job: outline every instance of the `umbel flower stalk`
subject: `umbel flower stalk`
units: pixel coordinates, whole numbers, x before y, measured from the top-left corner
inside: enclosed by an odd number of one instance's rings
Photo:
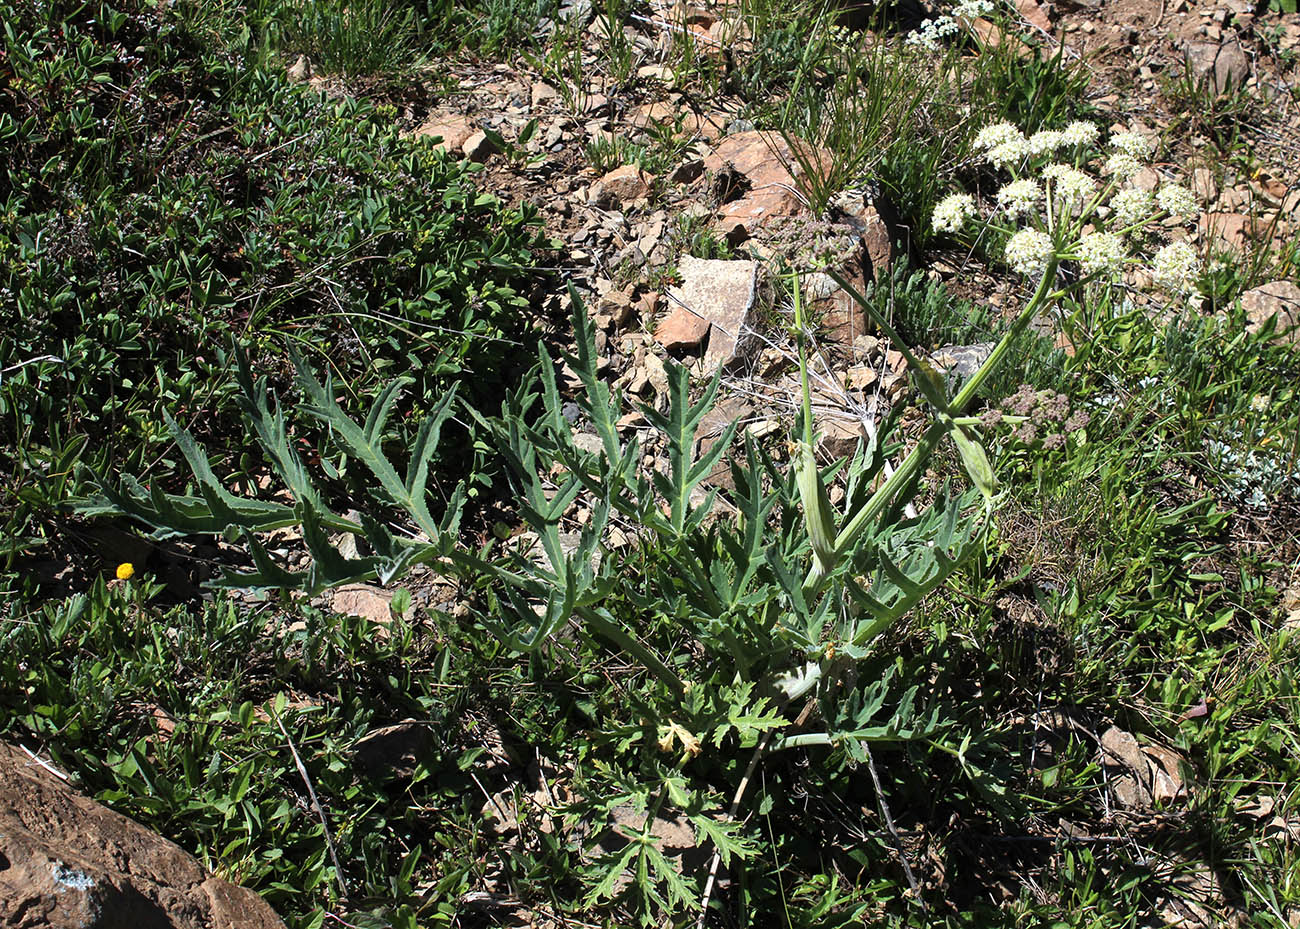
[[[1052,288],[1059,261],[1054,255],[1044,270],[1032,297],[983,363],[950,402],[943,398],[943,381],[928,363],[917,357],[885,319],[876,316],[866,298],[834,270],[827,273],[866,309],[908,360],[912,370],[918,372],[917,382],[935,412],[935,418],[902,461],[865,503],[847,518],[828,547],[825,536],[836,524],[812,451],[812,434],[806,351],[799,288],[795,287],[795,320],[800,357],[804,434],[800,441],[796,475],[814,558],[803,584],[803,595],[810,600],[822,595],[841,559],[894,500],[901,489],[908,486],[945,436],[952,435],[971,479],[985,493],[991,509],[994,476],[982,448],[965,432],[976,422],[962,415],[1029,325],[1051,300],[1060,296]],[[795,700],[814,689],[832,665],[829,659],[812,662],[777,682],[787,699]],[[862,647],[884,629],[875,623],[863,624],[851,645]]]

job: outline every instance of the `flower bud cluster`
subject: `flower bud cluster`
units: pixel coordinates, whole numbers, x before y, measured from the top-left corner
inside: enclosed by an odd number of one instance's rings
[[[1064,394],[1050,390],[1036,390],[1028,385],[1022,385],[1017,392],[1006,398],[1000,407],[987,408],[980,416],[981,424],[987,427],[995,426],[1005,421],[1015,426],[1011,433],[1012,438],[1024,444],[1040,442],[1043,449],[1050,450],[1064,446],[1068,436],[1084,429],[1090,421],[1090,414],[1082,410],[1071,411],[1069,400]]]
[[[970,194],[953,194],[937,204],[932,219],[934,231],[955,235],[972,223],[1005,235],[1004,261],[1016,272],[1031,277],[1042,275],[1054,261],[1070,262],[1087,278],[1117,279],[1127,264],[1136,263],[1152,241],[1153,224],[1160,220],[1194,221],[1200,207],[1190,189],[1174,183],[1162,183],[1154,192],[1136,185],[1155,149],[1151,139],[1138,131],[1113,132],[1103,153],[1096,150],[1103,134],[1093,122],[1076,121],[1059,130],[1043,130],[1027,136],[1012,123],[1002,122],[983,127],[972,142],[979,158],[997,173],[1011,176],[993,197],[995,208],[984,211]],[[1151,258],[1148,276],[1157,286],[1172,294],[1191,294],[1201,271],[1195,250],[1183,240],[1160,246]]]

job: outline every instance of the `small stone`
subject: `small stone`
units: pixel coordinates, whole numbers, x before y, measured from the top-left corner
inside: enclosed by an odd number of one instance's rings
[[[476,131],[466,138],[463,144],[463,150],[466,157],[471,161],[478,163],[485,162],[489,156],[496,153],[496,146],[491,142],[483,131]]]
[[[312,77],[312,69],[308,58],[304,55],[300,55],[292,66],[287,69],[287,78],[292,83],[302,83],[308,80]]]
[[[1218,188],[1214,173],[1211,169],[1204,167],[1198,167],[1191,172],[1191,188],[1199,201],[1206,203],[1213,202],[1218,195]]]
[[[668,315],[657,324],[654,338],[670,352],[691,351],[697,349],[709,333],[710,323],[707,318],[683,306],[676,305]]]
[[[592,185],[590,193],[590,202],[604,207],[622,206],[649,196],[653,176],[649,175],[636,165],[626,165],[609,172]]]
[[[412,133],[415,138],[439,139],[433,143],[433,147],[443,149],[452,154],[459,154],[463,152],[465,143],[475,132],[474,127],[466,117],[454,115],[433,114]]]
[[[666,179],[669,184],[678,185],[691,183],[700,177],[704,170],[704,160],[696,158],[681,163],[669,173]]]
[[[556,88],[545,82],[537,81],[532,84],[530,92],[531,105],[535,108],[537,108],[554,101],[560,96]]]
[[[824,457],[836,459],[853,455],[864,435],[862,424],[857,420],[850,420],[837,416],[827,416],[818,420],[815,427],[819,431],[818,449]]]
[[[642,65],[637,71],[638,78],[645,80],[655,80],[671,86],[675,80],[675,75],[672,69],[666,65],[658,64]]]
[[[875,384],[880,377],[874,366],[867,364],[859,364],[848,368],[844,376],[844,381],[847,388],[851,390],[863,390]]]
[[[1198,230],[1202,239],[1210,241],[1220,247],[1226,247],[1240,251],[1246,248],[1253,233],[1252,217],[1239,213],[1214,212],[1200,215],[1198,222]]]
[[[392,621],[391,602],[393,594],[380,588],[363,584],[352,584],[338,588],[332,593],[331,607],[337,613],[358,617],[380,625],[386,625]]]

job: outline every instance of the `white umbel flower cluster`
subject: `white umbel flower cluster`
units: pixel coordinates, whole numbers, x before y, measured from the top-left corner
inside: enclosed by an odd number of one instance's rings
[[[1035,133],[1027,139],[1029,154],[1036,156],[1054,152],[1065,144],[1064,135],[1061,131],[1046,130]]]
[[[1186,241],[1170,243],[1158,250],[1154,257],[1151,271],[1152,279],[1156,285],[1169,292],[1182,294],[1189,293],[1194,289],[1197,276],[1199,272],[1199,261],[1195,249]]]
[[[993,149],[1008,143],[1017,142],[1023,143],[1025,139],[1020,129],[1008,122],[1002,122],[987,126],[981,129],[973,143],[976,148],[985,151]]]
[[[985,126],[977,135],[974,144],[976,148],[985,151],[984,158],[998,170],[1017,163],[1030,153],[1029,142],[1018,128],[1006,122]]]
[[[1030,154],[1029,145],[1026,140],[1020,139],[1007,142],[992,149],[985,154],[985,158],[995,168],[1000,170],[1020,162],[1026,155]]]
[[[907,45],[919,47],[934,51],[939,50],[942,46],[942,39],[959,32],[959,24],[951,17],[947,15],[924,20],[917,29],[909,33],[905,41]]]
[[[1019,179],[1003,186],[997,193],[998,206],[1007,217],[1014,219],[1036,213],[1038,204],[1043,201],[1044,193],[1037,183],[1029,179]]]
[[[1072,166],[1060,163],[1049,165],[1043,169],[1042,176],[1051,182],[1055,201],[1063,206],[1076,207],[1082,206],[1082,201],[1094,192],[1097,183],[1090,176]]]
[[[1127,154],[1140,161],[1150,158],[1153,152],[1153,145],[1148,137],[1137,132],[1127,131],[1113,134],[1110,139],[1110,143],[1113,148]]]
[[[1108,158],[1105,165],[1105,172],[1120,181],[1128,182],[1133,180],[1142,171],[1143,166],[1137,158],[1125,151],[1118,151],[1111,154]]]
[[[1037,276],[1043,273],[1054,253],[1054,246],[1050,237],[1044,233],[1034,229],[1023,229],[1015,233],[1008,241],[1005,250],[1005,259],[1014,271],[1027,276]]]
[[[1121,269],[1127,254],[1127,250],[1122,237],[1118,234],[1093,232],[1082,236],[1076,249],[1081,268],[1086,274],[1101,273],[1115,274]]]
[[[1085,121],[1073,121],[1062,132],[1063,143],[1067,145],[1082,146],[1094,143],[1099,137],[1100,132],[1097,126],[1093,123]]]
[[[962,0],[952,9],[952,15],[959,18],[969,20],[985,16],[992,12],[994,8],[993,0]]]
[[[1131,226],[1149,217],[1154,207],[1154,200],[1150,192],[1137,188],[1123,188],[1110,199],[1110,206],[1116,220],[1120,226]]]
[[[959,193],[948,196],[935,207],[932,219],[932,224],[935,231],[953,233],[959,231],[964,225],[966,221],[975,211],[975,203],[972,195]]]
[[[1198,211],[1198,205],[1195,197],[1191,190],[1180,185],[1168,184],[1156,192],[1155,199],[1161,209],[1174,216],[1183,217],[1194,216]]]
[[[998,122],[978,131],[973,148],[997,168],[1012,166],[1012,178],[995,193],[996,210],[977,213],[977,201],[968,194],[952,194],[933,211],[933,228],[940,233],[953,233],[972,226],[1005,238],[1003,259],[1012,270],[1031,279],[1041,277],[1060,260],[1077,271],[1063,280],[1077,282],[1118,280],[1128,264],[1151,259],[1150,279],[1154,287],[1174,295],[1194,293],[1200,271],[1196,249],[1184,242],[1167,245],[1151,256],[1146,250],[1158,233],[1152,224],[1168,215],[1193,219],[1199,207],[1192,192],[1182,185],[1166,184],[1154,192],[1136,184],[1155,148],[1153,139],[1136,131],[1114,133],[1101,153],[1095,148],[1102,131],[1092,122],[1077,121],[1061,129],[1042,130],[1028,137],[1011,122]]]

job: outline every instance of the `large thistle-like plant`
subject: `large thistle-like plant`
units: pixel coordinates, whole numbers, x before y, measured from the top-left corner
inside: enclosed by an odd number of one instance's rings
[[[300,359],[297,363],[300,411],[325,425],[338,452],[368,469],[370,501],[352,501],[361,516],[353,520],[329,509],[290,438],[284,410],[236,352],[241,411],[293,502],[274,502],[238,496],[222,486],[192,435],[169,418],[167,424],[192,472],[196,492],[180,496],[146,488],[127,475],[119,484],[100,478],[101,496],[79,508],[86,515],[118,514],[134,518],[155,537],[215,533],[244,539],[256,570],[227,572],[216,585],[297,590],[311,593],[371,578],[392,583],[416,564],[428,564],[482,591],[482,619],[511,649],[540,650],[568,626],[614,645],[640,662],[679,698],[691,688],[693,676],[644,642],[628,600],[657,615],[685,616],[713,666],[728,664],[781,704],[810,692],[833,670],[848,667],[967,558],[986,518],[976,495],[992,500],[992,473],[971,427],[944,398],[942,379],[908,351],[917,386],[932,408],[935,420],[895,469],[885,461],[900,451],[891,420],[851,458],[824,473],[815,462],[806,375],[801,430],[790,467],[783,467],[749,438],[730,458],[729,516],[714,512],[719,491],[700,489],[735,441],[735,423],[704,453],[696,435],[718,392],[716,376],[692,402],[687,369],[669,362],[665,410],[642,406],[640,411],[665,440],[667,467],[646,473],[639,441],[619,434],[625,403],[597,376],[593,329],[574,295],[577,353],[565,359],[583,386],[574,399],[600,446],[576,441],[577,428],[565,414],[551,356],[541,347],[538,377],[509,396],[498,418],[469,412],[494,440],[517,484],[520,516],[538,540],[534,550],[472,550],[457,538],[465,487],[445,489],[439,517],[429,510],[429,464],[443,427],[459,402],[453,391],[425,418],[402,475],[381,447],[388,415],[405,382],[398,378],[381,394],[364,423],[351,419]],[[904,504],[914,499],[922,466],[945,435],[955,440],[978,493],[940,494],[914,518],[904,517]],[[643,590],[629,592],[620,553],[609,545],[612,518],[630,525],[639,545],[678,566],[670,581],[647,579]],[[260,536],[285,527],[299,527],[312,564],[293,572],[273,558]],[[589,503],[589,517],[571,546],[560,530],[581,497]],[[846,512],[837,518],[825,492],[832,471],[846,482]],[[335,533],[354,533],[370,545],[365,557],[348,556],[330,538]],[[407,514],[410,532],[397,532],[372,515],[383,509]],[[796,299],[796,330],[803,323]]]
[[[556,363],[542,347],[536,377],[508,395],[499,417],[467,412],[498,449],[512,476],[519,515],[535,545],[509,541],[472,549],[457,536],[467,494],[462,486],[440,489],[438,515],[431,509],[430,464],[441,430],[461,401],[450,392],[423,423],[402,473],[383,450],[385,421],[404,382],[390,384],[363,423],[350,418],[301,360],[297,365],[300,411],[325,425],[336,454],[368,470],[367,499],[348,501],[362,516],[351,520],[330,508],[291,441],[284,411],[237,353],[242,411],[291,501],[250,500],[223,488],[191,434],[167,420],[193,475],[195,491],[181,496],[100,477],[101,497],[82,506],[82,513],[130,516],[155,536],[214,533],[244,540],[256,569],[226,574],[218,585],[316,592],[367,578],[390,584],[419,563],[463,580],[473,619],[511,649],[543,655],[559,640],[575,635],[595,648],[612,648],[650,675],[636,697],[655,734],[646,746],[659,808],[669,798],[724,855],[746,853],[734,822],[719,823],[682,783],[679,770],[699,753],[831,746],[861,761],[869,743],[921,740],[948,749],[966,764],[963,741],[950,739],[937,712],[891,673],[859,673],[882,637],[972,554],[987,524],[993,490],[991,470],[961,408],[986,373],[977,374],[953,402],[945,400],[943,379],[911,355],[917,388],[932,409],[932,422],[908,451],[896,411],[851,458],[820,468],[814,456],[800,304],[796,305],[805,398],[792,458],[783,464],[747,434],[737,447],[735,422],[705,451],[697,438],[720,390],[717,376],[692,401],[688,371],[669,362],[662,408],[638,407],[664,448],[660,467],[646,470],[642,442],[619,431],[625,402],[599,378],[593,328],[574,294],[575,354],[564,359],[582,387],[567,401],[556,382]],[[655,878],[637,883],[650,910],[664,906],[653,887],[664,886],[677,904],[687,899],[680,880],[645,836],[609,869],[639,868]],[[919,487],[925,464],[945,436],[955,440],[975,487],[964,492]],[[286,526],[299,528],[312,564],[295,572],[276,560],[261,537]],[[331,540],[351,532],[370,544],[364,557],[346,554]],[[844,481],[844,512],[833,512],[826,489],[831,479]],[[731,490],[705,487],[727,454]],[[399,532],[372,514],[404,512],[409,525]],[[609,894],[617,884],[609,874],[592,890],[593,900]],[[580,506],[586,511],[578,533],[564,533]]]

